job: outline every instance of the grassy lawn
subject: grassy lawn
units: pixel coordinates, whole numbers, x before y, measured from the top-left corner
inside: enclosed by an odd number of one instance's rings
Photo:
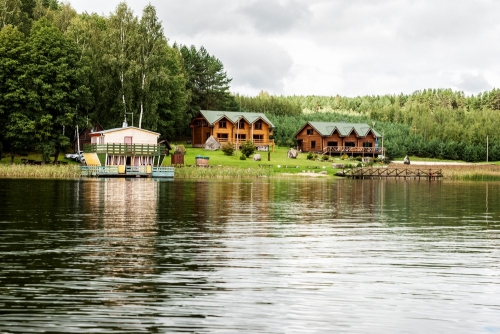
[[[40,153],[29,153],[25,155],[15,155],[14,158],[14,164],[21,164],[21,159],[40,161],[42,160],[42,154]],[[79,165],[80,163],[77,162],[72,160],[67,159],[64,157],[65,153],[60,153],[58,157],[58,161],[62,162],[66,162],[70,165],[71,164]],[[11,161],[11,159],[10,154],[6,153],[5,153],[0,161],[0,165],[10,165]],[[53,161],[55,157],[51,156],[51,160]]]
[[[319,159],[313,160],[307,160],[307,153],[300,153],[296,159],[287,158],[288,147],[275,147],[274,152],[267,152],[263,151],[255,152],[261,155],[262,161],[252,161],[253,155],[245,160],[240,160],[241,151],[239,151],[231,156],[226,156],[221,150],[213,151],[208,151],[202,148],[196,148],[186,147],[186,154],[184,157],[184,162],[186,166],[191,166],[196,164],[196,156],[204,156],[209,157],[209,166],[219,166],[243,168],[247,169],[270,168],[276,173],[301,173],[304,171],[314,172],[327,171],[328,175],[333,175],[338,169],[332,167],[332,164],[357,164],[357,161],[349,161],[341,160],[338,156],[332,157],[327,161]],[[164,165],[170,165],[170,157],[166,157]]]

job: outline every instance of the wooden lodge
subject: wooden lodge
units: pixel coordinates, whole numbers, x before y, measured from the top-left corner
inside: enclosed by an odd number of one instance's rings
[[[91,143],[83,146],[83,148],[86,165],[81,167],[83,176],[123,176],[146,177],[174,177],[174,167],[161,167],[166,151],[165,145],[158,144],[159,133],[154,132],[130,126],[130,128],[125,121],[122,128],[117,128],[93,132],[90,133]]]
[[[262,113],[236,112],[205,110],[201,110],[195,118],[191,121],[192,137],[191,142],[193,147],[204,147],[207,140],[212,136],[222,145],[228,142],[232,143],[237,147],[240,143],[251,140],[259,150],[269,150],[269,146],[274,149],[274,140],[270,138],[273,134],[274,126],[268,118]]]
[[[329,122],[307,122],[295,135],[297,142],[297,150],[300,152],[313,152],[321,154],[338,155],[347,154],[353,156],[368,156],[377,157],[380,155],[386,156],[383,147],[379,147],[379,139],[383,140],[381,135],[367,124],[361,123]]]
[[[83,129],[84,130],[77,131],[77,134],[74,139],[73,144],[73,152],[78,152],[83,149],[85,145],[91,144],[91,138],[90,134],[97,131],[101,131],[104,130],[100,124],[97,124],[91,127],[90,126]]]

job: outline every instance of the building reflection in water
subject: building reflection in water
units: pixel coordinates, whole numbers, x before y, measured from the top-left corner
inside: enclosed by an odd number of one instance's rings
[[[119,178],[110,180],[100,179],[85,181],[81,190],[81,205],[85,213],[84,222],[86,228],[93,234],[86,239],[86,247],[89,251],[84,262],[103,280],[112,285],[113,277],[130,278],[130,281],[121,279],[117,281],[118,286],[112,286],[113,290],[122,291],[140,291],[145,292],[153,290],[154,286],[142,283],[140,278],[154,272],[156,265],[156,251],[155,246],[158,230],[157,221],[158,199],[158,182],[154,182],[150,179],[131,179]]]

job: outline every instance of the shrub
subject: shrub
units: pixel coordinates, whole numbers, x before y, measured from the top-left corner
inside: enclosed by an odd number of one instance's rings
[[[340,158],[341,160],[345,160],[349,159],[349,157],[345,152]]]
[[[241,151],[245,156],[246,157],[250,157],[255,151],[255,146],[253,142],[251,141],[246,141],[241,144]]]
[[[223,153],[227,156],[229,156],[233,155],[234,151],[234,145],[230,142],[228,142],[223,145],[222,145],[221,149]]]
[[[242,153],[239,159],[242,160],[246,160],[247,156],[246,158],[245,154]]]
[[[174,154],[180,154],[184,155],[186,154],[186,150],[184,146],[184,145],[179,144],[181,145],[176,145],[174,148]]]
[[[307,160],[312,160],[313,159],[313,155],[310,151],[307,156]]]
[[[362,163],[360,162],[355,166],[358,167],[363,167]]]
[[[328,161],[329,160],[329,156],[328,155],[324,155],[320,158],[324,161]]]

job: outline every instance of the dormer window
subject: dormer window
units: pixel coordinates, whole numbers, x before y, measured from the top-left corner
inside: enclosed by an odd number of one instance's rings
[[[262,121],[259,121],[254,124],[254,129],[259,130],[263,129],[262,128]]]
[[[225,118],[224,120],[220,120],[219,123],[219,128],[227,128],[227,124]]]
[[[307,129],[307,135],[313,135],[313,129]]]

